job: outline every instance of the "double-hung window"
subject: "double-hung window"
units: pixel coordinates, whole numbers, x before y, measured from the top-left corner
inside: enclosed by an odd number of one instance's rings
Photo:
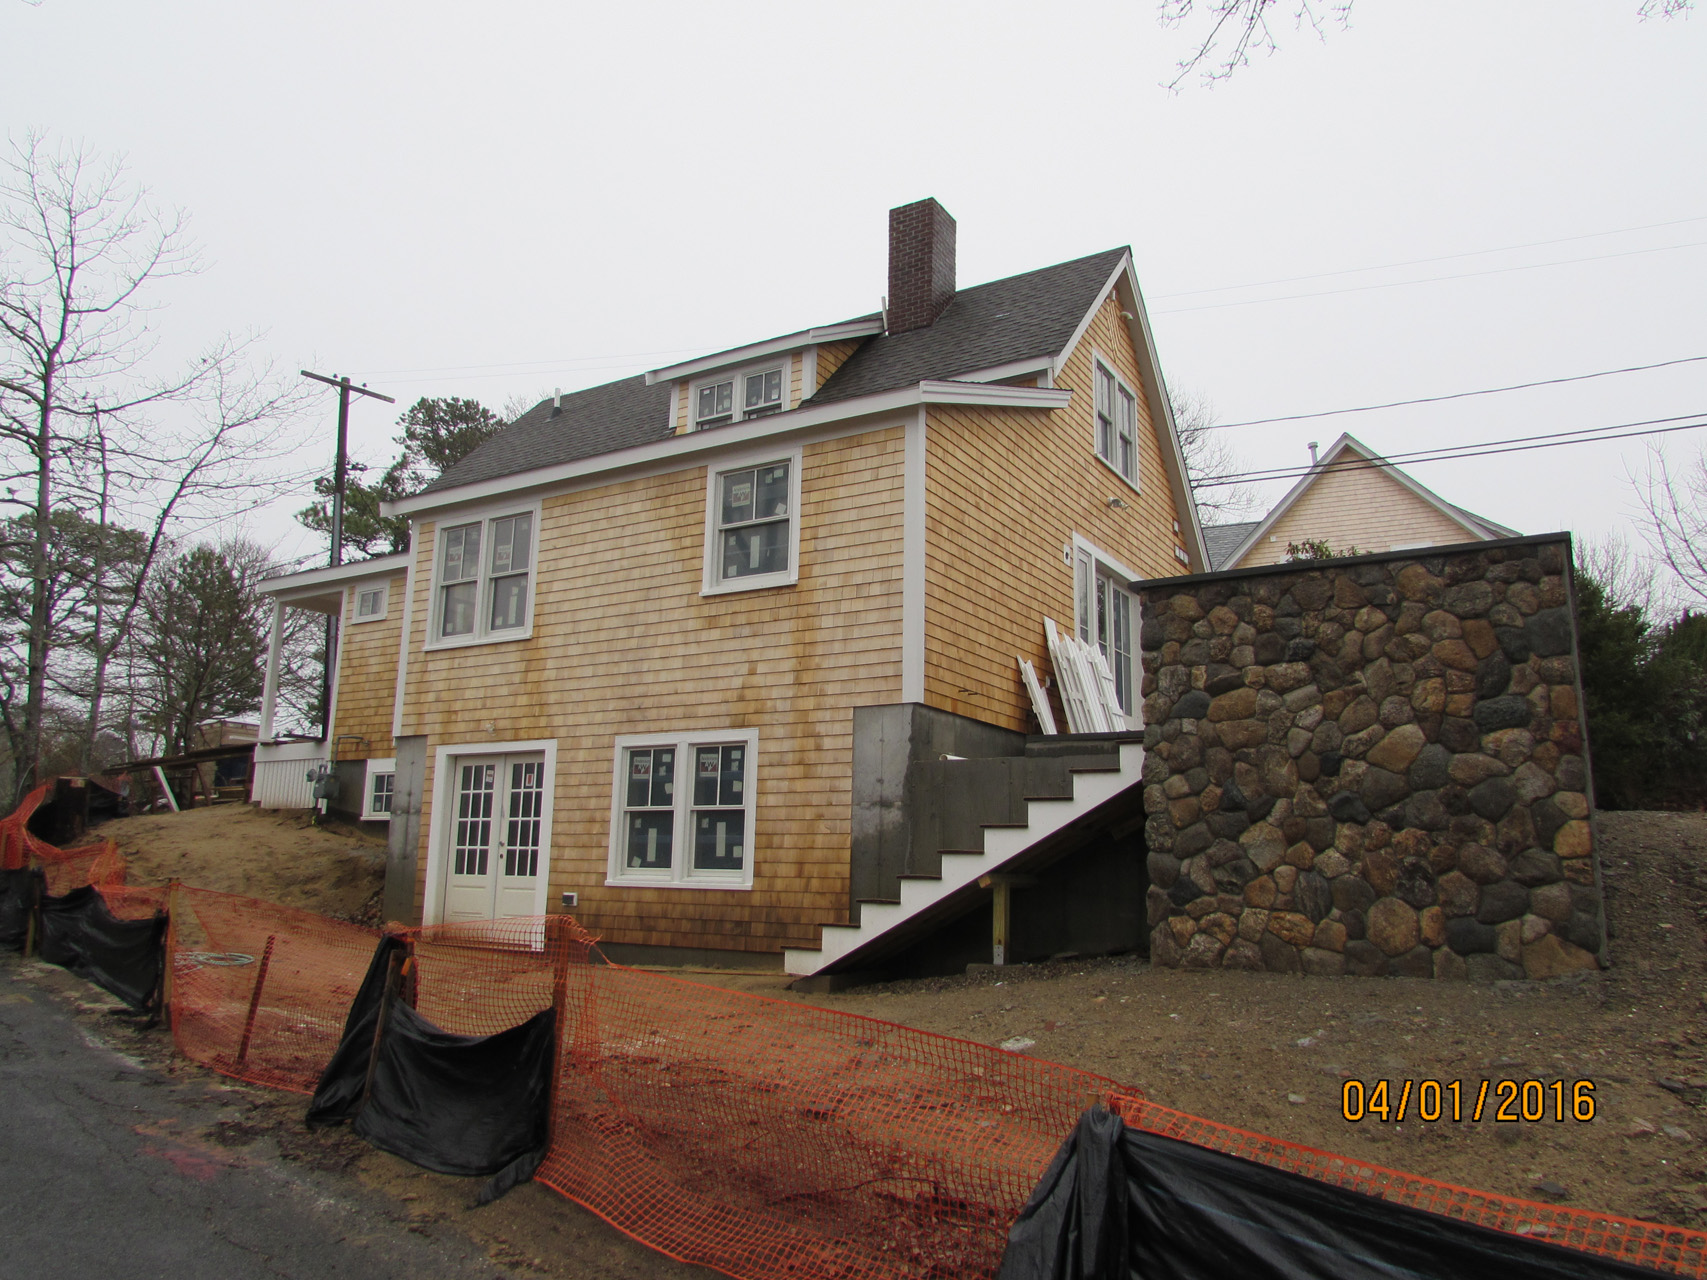
[[[784,366],[749,371],[695,384],[693,391],[694,428],[698,430],[780,412],[784,406]]]
[[[531,626],[531,603],[537,509],[441,524],[438,539],[432,641],[452,644],[525,637]]]
[[[786,455],[741,462],[725,469],[709,469],[705,592],[712,593],[784,585],[798,580],[798,536],[797,521],[801,456],[798,450]]]
[[[1139,486],[1139,468],[1137,444],[1137,408],[1135,395],[1107,364],[1098,359],[1094,364],[1096,431],[1096,453],[1135,488]]]
[[[750,730],[617,738],[609,882],[620,884],[675,885],[684,887],[745,888],[752,886],[754,768],[758,735]]]
[[[1095,645],[1107,662],[1114,677],[1117,697],[1121,710],[1128,716],[1134,715],[1136,679],[1133,620],[1137,612],[1132,595],[1121,582],[1131,580],[1123,571],[1106,565],[1087,547],[1081,546],[1075,549],[1075,601],[1076,629],[1081,642]]]

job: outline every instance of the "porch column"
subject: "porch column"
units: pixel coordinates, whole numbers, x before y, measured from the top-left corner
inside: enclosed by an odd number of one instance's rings
[[[277,699],[282,642],[284,603],[278,596],[273,596],[269,642],[258,735],[259,741],[265,743],[273,740],[273,723]]]

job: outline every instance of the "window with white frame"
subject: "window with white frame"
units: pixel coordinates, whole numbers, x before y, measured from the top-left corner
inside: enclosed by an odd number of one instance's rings
[[[1099,358],[1094,365],[1097,454],[1136,489],[1139,483],[1136,398],[1133,391]]]
[[[531,621],[531,592],[536,511],[513,512],[441,525],[435,567],[435,596],[432,639],[441,643],[463,643],[511,638],[526,634]]]
[[[798,544],[795,513],[798,509],[801,454],[797,449],[791,454],[709,471],[705,590],[711,592],[742,590],[788,584],[797,580]]]
[[[371,820],[387,820],[392,816],[395,785],[395,758],[375,759],[368,760],[364,788],[363,818]]]
[[[1125,575],[1102,562],[1088,549],[1081,546],[1075,551],[1075,601],[1076,629],[1080,640],[1087,644],[1095,644],[1108,663],[1115,680],[1117,698],[1122,711],[1129,716],[1134,715],[1136,679],[1133,639],[1133,619],[1137,612],[1132,595],[1124,586]]]
[[[380,621],[386,616],[388,600],[388,584],[383,583],[376,586],[357,588],[356,595],[355,622]]]
[[[746,889],[753,879],[754,773],[758,735],[751,730],[722,733],[621,737],[616,740],[610,883]]]
[[[698,430],[776,413],[784,409],[784,387],[786,366],[779,365],[710,379],[694,384],[692,391],[694,428]]]

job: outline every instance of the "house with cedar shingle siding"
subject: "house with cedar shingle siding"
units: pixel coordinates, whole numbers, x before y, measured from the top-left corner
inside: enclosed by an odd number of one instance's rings
[[[382,788],[392,830],[386,914],[425,923],[571,911],[615,956],[774,963],[790,948],[806,956],[903,899],[893,880],[931,876],[878,850],[898,782],[881,761],[896,732],[908,733],[901,764],[950,766],[976,742],[1006,758],[1015,777],[1056,770],[1080,809],[1136,787],[1135,754],[1104,742],[1093,798],[1065,762],[1025,762],[1038,723],[1015,659],[1047,666],[1045,617],[1104,652],[1131,730],[1141,723],[1133,581],[1209,569],[1129,249],[1116,249],[969,288],[956,285],[954,219],[929,199],[891,211],[888,294],[882,311],[766,339],[541,402],[418,494],[390,505],[411,522],[411,549],[400,557],[279,578],[268,586],[278,604],[339,615],[342,637],[327,752],[372,817]],[[954,893],[998,893],[980,872]]]

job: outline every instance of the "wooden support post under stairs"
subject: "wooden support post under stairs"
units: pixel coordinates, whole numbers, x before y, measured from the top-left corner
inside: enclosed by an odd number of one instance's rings
[[[1018,887],[1025,887],[1036,883],[1036,877],[995,873],[979,877],[979,885],[992,890],[992,965],[1006,966],[1010,931],[1011,907],[1011,889]]]

